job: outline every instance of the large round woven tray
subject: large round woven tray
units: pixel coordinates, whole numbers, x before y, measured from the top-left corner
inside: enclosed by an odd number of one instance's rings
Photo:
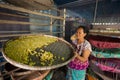
[[[2,52],[4,57],[8,62],[17,67],[18,67],[29,70],[45,70],[57,68],[68,64],[75,56],[73,53],[74,50],[73,49],[71,45],[72,44],[70,44],[66,41],[57,37],[46,35],[37,35],[38,37],[40,36],[44,36],[49,38],[47,39],[52,38],[58,39],[57,40],[57,41],[53,43],[52,43],[49,45],[47,45],[46,50],[49,51],[50,51],[56,55],[58,55],[62,57],[64,57],[64,61],[60,60],[62,61],[58,60],[60,61],[55,60],[57,61],[53,64],[49,66],[42,66],[38,64],[39,65],[32,66],[17,62],[14,60],[8,57],[5,52],[6,45],[8,41],[11,41],[9,40],[3,45],[3,49]],[[36,35],[32,35],[32,36],[36,36]],[[18,57],[20,56],[16,56],[14,57]],[[16,38],[17,39],[20,37]],[[23,54],[25,53],[20,53]]]

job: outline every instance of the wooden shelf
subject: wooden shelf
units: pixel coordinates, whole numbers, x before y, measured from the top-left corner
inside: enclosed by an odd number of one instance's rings
[[[23,12],[37,15],[42,16],[44,16],[49,17],[57,19],[64,20],[64,17],[56,16],[55,16],[48,14],[41,13],[36,11],[32,11],[27,9],[22,8],[11,5],[5,4],[1,4],[0,2],[0,7],[5,8],[12,10],[20,11]]]
[[[94,72],[104,80],[113,80],[113,79],[106,76],[97,72],[93,70]]]
[[[97,32],[90,32],[89,35],[98,35],[111,37],[118,38],[120,38],[120,33],[109,33]]]
[[[120,75],[119,73],[116,73],[116,75],[113,76],[114,73],[111,74],[111,72],[108,72],[107,71],[105,72],[105,71],[103,71],[98,67],[90,61],[90,67],[94,73],[101,77],[103,80],[119,80],[119,78],[120,76],[117,76],[117,75]],[[107,72],[107,73],[106,72]],[[110,73],[110,74],[109,73]]]

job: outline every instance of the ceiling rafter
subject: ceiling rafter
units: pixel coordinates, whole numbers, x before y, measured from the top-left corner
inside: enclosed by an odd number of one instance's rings
[[[80,6],[88,4],[95,3],[97,1],[95,0],[76,0],[78,1],[71,2],[58,6],[60,8],[68,8]],[[104,1],[102,0],[97,0],[100,1]]]

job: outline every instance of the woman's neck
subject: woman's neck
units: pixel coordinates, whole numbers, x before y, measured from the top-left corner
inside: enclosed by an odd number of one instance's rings
[[[80,44],[84,42],[85,41],[84,37],[83,39],[78,39],[77,43]]]

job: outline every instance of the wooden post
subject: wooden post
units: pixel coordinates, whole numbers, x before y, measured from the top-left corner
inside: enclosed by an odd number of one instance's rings
[[[65,38],[65,27],[66,15],[66,9],[64,9],[64,11],[63,18],[64,16],[63,25],[63,38]]]
[[[95,24],[96,20],[96,17],[98,4],[98,0],[96,0],[96,4],[94,13],[94,17],[93,21]]]
[[[54,24],[52,22],[53,20],[51,16],[50,21],[50,34],[53,35],[52,33],[53,27],[52,25]]]

